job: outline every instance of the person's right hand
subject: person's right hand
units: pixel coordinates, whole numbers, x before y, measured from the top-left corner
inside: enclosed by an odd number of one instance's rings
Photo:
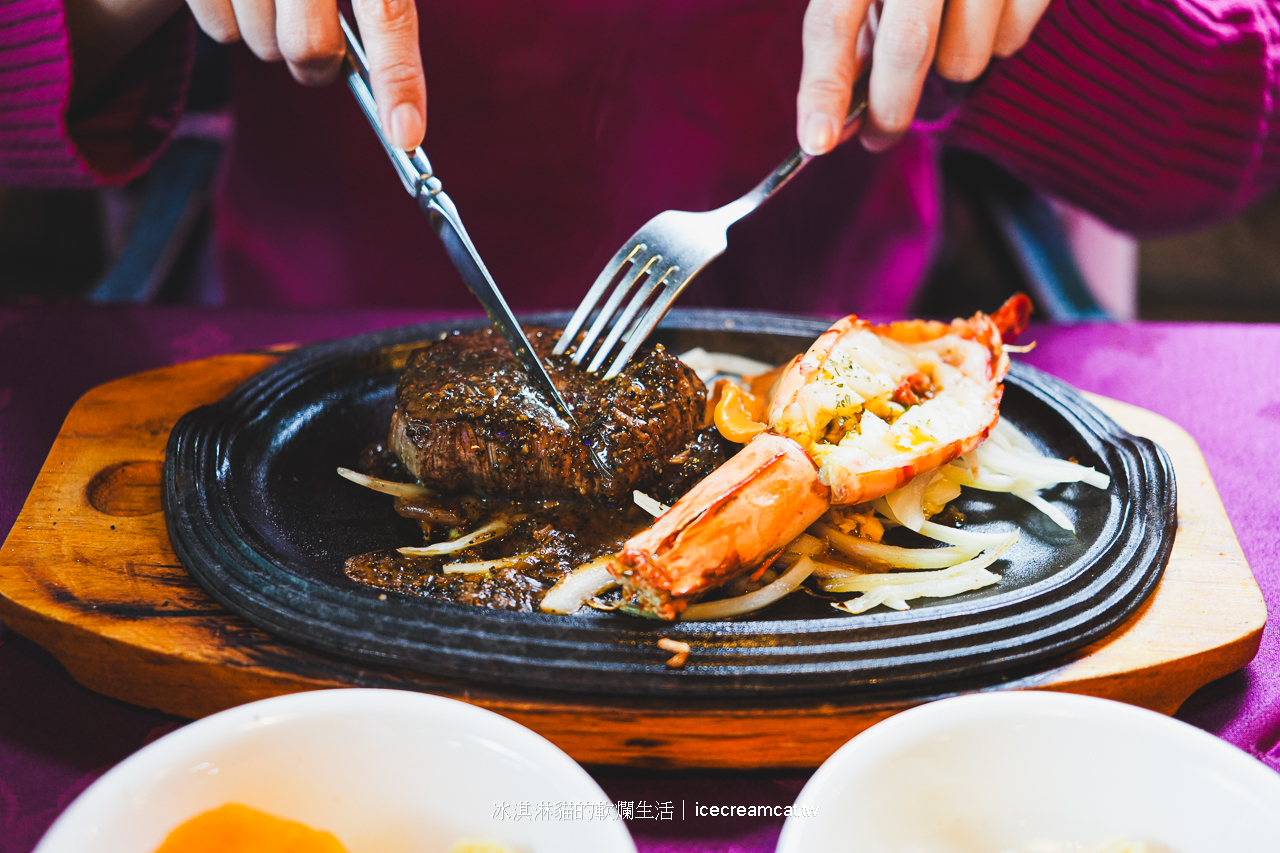
[[[336,78],[345,52],[336,0],[186,0],[202,29],[218,42],[229,43],[242,39],[257,56],[266,61],[285,61],[296,80],[307,85],[324,85]],[[373,91],[382,125],[392,143],[404,149],[413,149],[422,143],[426,122],[426,89],[419,42],[415,0],[354,0],[353,7],[367,58]]]
[[[930,66],[944,79],[968,83],[981,75],[993,58],[1008,57],[1025,45],[1051,0],[884,0],[874,41],[867,108],[859,127],[863,145],[873,151],[885,151],[905,134],[914,118]],[[812,156],[829,152],[839,143],[854,83],[866,58],[857,51],[864,23],[875,0],[810,0],[805,16],[802,36],[804,57],[797,103],[797,134],[802,148]]]

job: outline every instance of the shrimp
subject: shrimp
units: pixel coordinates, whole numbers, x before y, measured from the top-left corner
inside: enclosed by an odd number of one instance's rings
[[[668,620],[677,618],[687,605],[710,590],[775,558],[782,548],[834,506],[856,505],[885,495],[922,473],[940,466],[980,445],[996,422],[1009,361],[1002,342],[1026,327],[1031,305],[1020,293],[990,316],[980,313],[948,323],[915,320],[875,326],[852,315],[837,321],[783,371],[767,411],[767,421],[742,450],[685,495],[647,529],[630,538],[610,566],[632,608]]]

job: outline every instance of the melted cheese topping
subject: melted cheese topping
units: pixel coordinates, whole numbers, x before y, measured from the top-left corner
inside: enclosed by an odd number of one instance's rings
[[[906,345],[863,328],[844,333],[792,403],[770,425],[775,432],[792,437],[808,448],[822,467],[821,478],[827,484],[860,471],[904,465],[925,452],[979,432],[991,422],[993,402],[989,351],[979,343],[950,334],[931,341]],[[903,403],[893,397],[910,377],[924,377],[932,395],[918,403]]]

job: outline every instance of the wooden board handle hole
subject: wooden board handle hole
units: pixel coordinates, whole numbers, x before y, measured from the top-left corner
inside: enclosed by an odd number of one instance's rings
[[[122,517],[142,516],[162,512],[161,487],[163,468],[161,463],[154,461],[129,461],[110,466],[99,471],[91,480],[87,489],[88,500],[93,507],[104,514]]]

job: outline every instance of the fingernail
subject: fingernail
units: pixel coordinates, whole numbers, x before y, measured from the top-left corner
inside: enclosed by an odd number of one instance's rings
[[[802,126],[799,141],[802,148],[806,153],[812,156],[824,154],[834,147],[838,134],[836,123],[832,117],[822,112],[811,112],[805,119]]]
[[[420,112],[413,106],[409,104],[401,104],[392,111],[390,123],[390,133],[393,143],[403,149],[407,150],[417,147],[423,132],[423,119]]]
[[[863,147],[871,153],[881,153],[892,147],[901,136],[893,134],[886,134],[869,127],[863,130],[860,137]]]

